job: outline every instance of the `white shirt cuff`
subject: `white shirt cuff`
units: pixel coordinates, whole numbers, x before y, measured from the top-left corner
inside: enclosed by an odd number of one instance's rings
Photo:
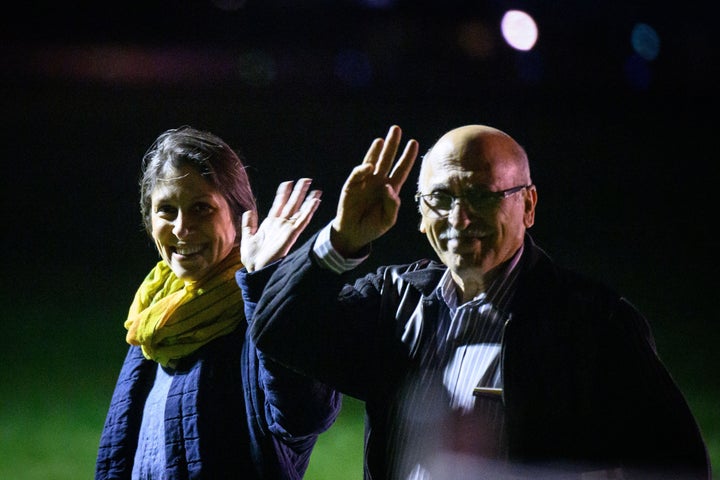
[[[332,245],[330,238],[332,224],[328,223],[320,232],[316,239],[313,250],[320,264],[324,267],[338,274],[351,270],[361,264],[369,255],[357,258],[344,258]]]

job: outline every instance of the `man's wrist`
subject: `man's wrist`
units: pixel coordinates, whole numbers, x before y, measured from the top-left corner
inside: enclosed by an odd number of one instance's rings
[[[336,273],[342,273],[353,269],[366,260],[370,252],[370,246],[360,251],[355,256],[349,257],[344,256],[341,252],[336,249],[331,240],[332,230],[332,222],[320,231],[313,247],[313,251],[320,265]]]
[[[353,246],[349,246],[347,242],[343,242],[337,228],[331,222],[330,234],[329,238],[333,248],[336,251],[343,257],[347,259],[360,258],[366,258],[368,255],[370,250],[370,246],[366,245],[359,248]]]

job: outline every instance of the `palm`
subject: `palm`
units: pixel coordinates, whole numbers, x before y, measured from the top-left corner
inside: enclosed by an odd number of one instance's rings
[[[407,178],[417,155],[418,145],[415,140],[410,140],[400,158],[393,167],[393,163],[398,150],[401,134],[399,127],[392,126],[385,140],[377,138],[371,145],[362,164],[354,168],[344,185],[341,194],[336,216],[333,225],[335,232],[332,243],[338,251],[345,255],[352,255],[385,233],[395,224],[400,204],[399,191]]]
[[[245,212],[243,219],[242,237],[240,246],[241,260],[249,272],[259,269],[286,255],[309,222],[319,205],[321,192],[317,190],[307,193],[311,181],[307,179],[300,179],[293,189],[293,181],[282,182],[279,186],[272,206],[266,219],[258,226],[257,212],[251,211]]]

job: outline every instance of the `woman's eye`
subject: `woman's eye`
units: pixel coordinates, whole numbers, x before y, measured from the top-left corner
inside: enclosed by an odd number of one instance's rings
[[[158,205],[155,210],[158,215],[165,216],[171,216],[176,214],[177,210],[177,209],[171,206],[167,205]]]

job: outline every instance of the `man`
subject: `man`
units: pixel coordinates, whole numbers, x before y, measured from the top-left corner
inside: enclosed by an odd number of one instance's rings
[[[394,225],[400,204],[398,193],[412,168],[419,146],[411,139],[394,167],[402,131],[393,125],[386,139],[375,139],[362,164],[352,171],[342,190],[335,219],[323,230],[277,266],[259,303],[250,332],[260,350],[287,365],[366,402],[365,479],[643,478],[710,479],[708,457],[702,436],[684,398],[659,359],[648,324],[627,300],[604,286],[557,266],[526,232],[534,223],[538,196],[525,151],[511,136],[488,126],[468,124],[444,134],[422,160],[416,197],[422,220],[420,227],[442,263],[423,259],[408,265],[383,267],[349,285],[347,272],[369,255],[371,243]]]

